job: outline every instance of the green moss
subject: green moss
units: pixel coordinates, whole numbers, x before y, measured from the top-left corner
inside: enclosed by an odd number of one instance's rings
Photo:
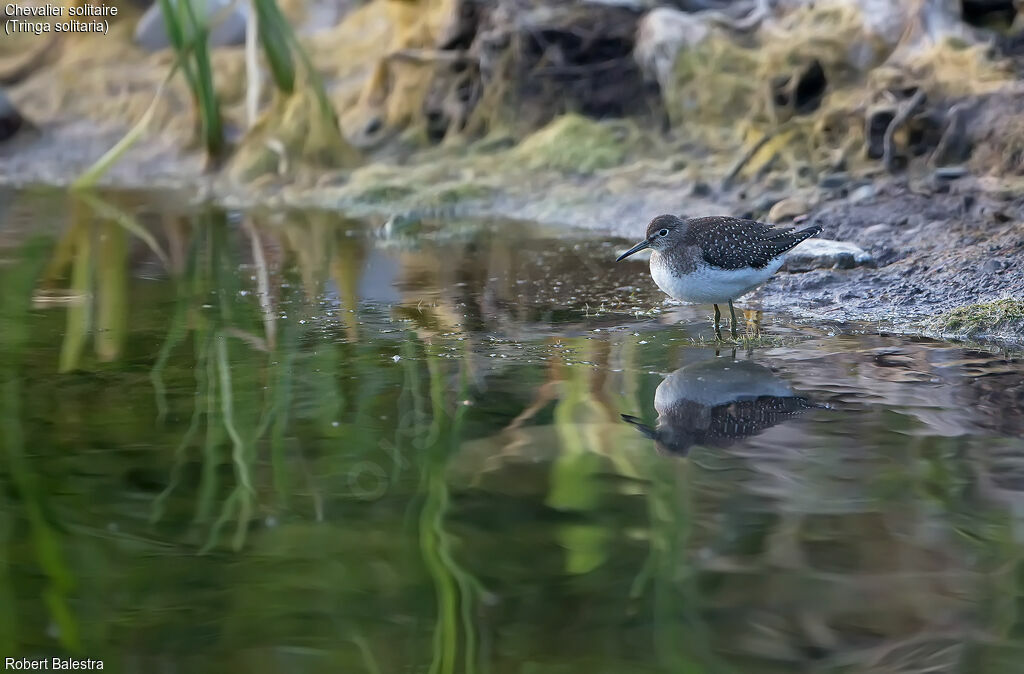
[[[755,110],[762,99],[760,94],[764,80],[757,72],[762,66],[758,52],[735,43],[731,38],[715,35],[695,48],[680,50],[673,68],[674,83],[665,93],[667,111],[674,124],[697,120],[707,124],[733,124],[736,120],[748,118]]]
[[[965,40],[961,38],[952,36],[946,39],[945,44],[950,48],[954,50],[960,51],[968,49],[971,45]]]
[[[313,170],[318,173],[324,170],[353,168],[362,163],[361,154],[345,140],[341,133],[333,112],[323,105],[316,92],[316,84],[309,82],[295,89],[294,93],[287,96],[277,96],[274,103],[261,117],[254,127],[247,133],[230,162],[230,174],[237,180],[248,182],[263,176],[294,172],[301,167]]]
[[[469,150],[471,154],[475,154],[488,155],[507,150],[515,146],[516,142],[514,136],[504,133],[493,133],[481,139],[470,146]]]
[[[625,159],[628,140],[631,134],[629,129],[620,124],[599,123],[576,114],[569,114],[557,118],[541,129],[529,136],[517,147],[510,151],[512,159],[523,162],[530,169],[550,169],[567,172],[587,174],[599,169],[610,168],[621,164]]]
[[[390,184],[385,183],[370,186],[360,191],[355,195],[355,199],[360,202],[375,204],[399,201],[413,194],[415,190],[404,185]]]
[[[992,302],[962,306],[934,319],[933,326],[937,331],[965,336],[973,336],[1003,332],[1024,332],[1024,300],[1011,298],[1007,298]]]
[[[446,206],[469,201],[484,200],[492,197],[495,191],[492,187],[478,183],[468,182],[464,183],[454,183],[441,185],[436,188],[422,194],[417,202],[432,206]]]

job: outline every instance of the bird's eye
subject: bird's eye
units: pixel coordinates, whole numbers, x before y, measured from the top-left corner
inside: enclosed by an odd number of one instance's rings
[[[668,232],[668,230],[666,229],[661,229],[659,232],[659,236],[663,236],[661,237],[667,236]]]

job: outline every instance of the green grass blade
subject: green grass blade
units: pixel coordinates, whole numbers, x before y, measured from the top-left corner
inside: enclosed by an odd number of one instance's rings
[[[290,45],[294,39],[292,30],[275,0],[253,0],[253,8],[257,15],[259,40],[265,54],[275,84],[280,91],[291,94],[294,90],[296,73]]]
[[[87,223],[76,232],[76,241],[70,288],[73,297],[67,311],[67,325],[61,349],[59,364],[59,371],[63,373],[72,371],[78,368],[85,345],[92,328],[92,288],[94,272],[93,247],[91,223]]]
[[[200,21],[195,12],[191,0],[179,0],[178,6],[182,9],[183,22],[189,29],[188,34],[194,37],[192,52],[195,68],[194,95],[197,101],[201,128],[201,138],[209,156],[217,161],[223,157],[225,149],[223,126],[213,78],[208,41],[208,29],[204,20]]]
[[[115,223],[107,221],[100,226],[97,239],[95,281],[95,320],[94,349],[99,361],[108,362],[116,360],[120,355],[127,336],[128,304],[128,248],[125,231]]]

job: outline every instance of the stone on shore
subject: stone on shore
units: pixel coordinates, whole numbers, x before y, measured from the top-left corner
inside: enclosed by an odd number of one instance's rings
[[[249,7],[248,3],[243,2],[232,5],[231,0],[208,0],[205,4],[205,20],[214,22],[210,29],[209,42],[210,47],[235,46],[244,44]],[[134,39],[137,44],[148,51],[156,51],[170,47],[163,15],[159,3],[153,3],[137,22]],[[176,0],[171,0],[172,6],[176,6]]]
[[[865,250],[850,242],[811,238],[800,244],[788,254],[782,269],[791,272],[803,272],[819,269],[849,269],[860,266],[873,266],[875,262],[872,256]]]
[[[767,217],[770,223],[781,223],[793,220],[798,217],[807,214],[811,209],[811,204],[806,200],[799,197],[789,197],[776,202],[770,209]]]

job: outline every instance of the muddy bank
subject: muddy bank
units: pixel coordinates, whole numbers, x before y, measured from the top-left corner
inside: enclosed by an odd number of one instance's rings
[[[820,223],[824,228],[821,238],[851,242],[868,252],[874,262],[848,269],[830,268],[794,273],[782,272],[739,305],[791,317],[798,322],[868,323],[875,330],[1024,344],[1024,320],[1006,320],[978,311],[978,320],[949,322],[941,318],[960,307],[1024,296],[1024,190],[1019,182],[967,176],[954,180],[880,178],[874,181],[857,180],[833,189],[814,188],[783,194],[748,185],[727,193],[681,176],[667,164],[636,163],[583,176],[540,172],[532,175],[504,170],[471,175],[463,171],[418,187],[384,179],[371,188],[349,183],[312,189],[285,186],[269,190],[245,190],[221,182],[169,179],[165,185],[185,185],[196,200],[235,209],[299,207],[327,209],[365,218],[380,226],[392,218],[403,224],[444,224],[456,220],[522,220],[586,231],[594,236],[630,242],[642,236],[648,218],[661,212],[690,214],[731,213],[763,218],[783,199],[798,210],[801,223]],[[651,284],[644,262],[631,262],[639,284]]]
[[[799,321],[869,322],[879,330],[1024,343],[1024,320],[995,320],[979,311],[979,322],[947,323],[942,317],[958,308],[1008,298],[1024,299],[1024,196],[1019,183],[965,177],[948,184],[933,180],[884,179],[837,190],[812,190],[818,202],[806,209],[800,224],[817,223],[824,227],[823,238],[854,243],[869,253],[873,263],[848,269],[827,268],[797,273],[782,272],[741,304],[790,315]],[[642,236],[649,216],[662,212],[692,214],[731,213],[763,218],[781,195],[707,194],[691,183],[660,183],[647,171],[645,185],[634,183],[622,191],[614,188],[626,175],[579,180],[578,185],[503,194],[475,209],[466,204],[462,213],[523,218],[548,224],[581,228],[633,242]],[[637,273],[646,277],[646,265],[633,262]]]
[[[339,185],[324,184],[313,190],[285,187],[270,198],[270,203],[343,210],[382,223],[396,215],[406,220],[444,221],[469,218],[516,219],[579,229],[629,242],[641,237],[650,218],[661,213],[697,215],[728,213],[792,225],[794,220],[823,225],[822,238],[854,243],[872,256],[870,264],[780,274],[747,300],[749,306],[792,315],[795,319],[869,322],[882,330],[1024,343],[1024,322],[1018,320],[945,324],[941,317],[959,307],[1024,296],[1024,179],[975,175],[964,169],[947,169],[910,176],[825,174],[811,187],[777,189],[769,183],[742,183],[723,189],[721,176],[679,156],[637,159],[612,168],[567,172],[518,165],[515,155],[503,150],[482,161],[471,153],[395,172],[382,166],[368,169]],[[236,192],[217,193],[218,202],[239,208],[265,202],[266,195]],[[633,263],[642,282],[649,283],[642,263]]]
[[[1005,321],[979,311],[977,322],[949,322],[945,315],[959,307],[1010,298],[1024,299],[1024,226],[1024,199],[1018,189],[1003,189],[969,178],[937,192],[926,183],[889,182],[852,201],[849,197],[827,201],[812,210],[809,220],[825,227],[822,236],[854,242],[872,254],[875,266],[812,271],[795,274],[782,274],[756,296],[769,309],[778,308],[800,316],[873,321],[883,330],[922,332],[942,336],[989,338],[1020,343],[1024,338],[1024,323],[1011,314]]]

